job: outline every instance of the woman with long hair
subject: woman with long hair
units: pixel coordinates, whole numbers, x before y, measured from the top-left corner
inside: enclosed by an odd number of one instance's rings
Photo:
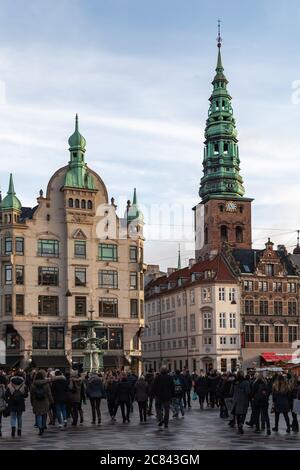
[[[290,409],[290,405],[289,398],[290,388],[287,380],[283,375],[279,375],[276,379],[273,385],[272,389],[273,399],[275,414],[275,426],[272,431],[278,432],[279,418],[281,413],[283,414],[287,427],[286,432],[290,434],[290,421],[288,413]]]

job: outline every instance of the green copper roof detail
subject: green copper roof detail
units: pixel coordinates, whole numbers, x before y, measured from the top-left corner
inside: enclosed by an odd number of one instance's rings
[[[86,141],[79,131],[78,120],[78,116],[76,113],[75,124],[75,131],[69,139],[70,152],[70,156],[69,167],[65,175],[64,186],[73,188],[88,189],[94,190],[94,186],[93,177],[88,169],[84,159],[84,155],[85,151]]]
[[[9,184],[9,188],[7,194],[2,201],[0,206],[2,211],[3,210],[12,210],[21,211],[22,205],[19,199],[17,198],[14,187],[13,178],[12,174],[10,174]]]
[[[78,121],[78,116],[76,113],[75,122],[75,130],[74,132],[70,137],[68,141],[70,147],[70,151],[73,150],[80,150],[83,152],[85,152],[86,141],[84,137],[80,134],[79,130]]]
[[[245,191],[243,185],[243,181],[240,175],[240,164],[236,125],[231,104],[231,97],[227,89],[228,82],[224,73],[221,54],[221,38],[219,33],[218,40],[218,53],[216,70],[216,74],[212,82],[213,90],[209,99],[210,103],[205,131],[205,144],[203,164],[203,176],[201,180],[199,194],[203,201],[207,200],[211,197],[216,196],[243,197]]]
[[[144,222],[144,217],[142,211],[139,209],[137,199],[137,195],[136,188],[134,188],[134,191],[132,204],[129,209],[127,213],[127,222],[129,223],[133,221],[134,220],[139,222],[142,223]]]

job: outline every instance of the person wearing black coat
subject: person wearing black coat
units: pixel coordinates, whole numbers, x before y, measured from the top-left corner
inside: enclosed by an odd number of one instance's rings
[[[165,428],[168,428],[169,418],[170,405],[171,401],[175,394],[174,382],[168,373],[167,367],[163,366],[161,369],[159,374],[154,379],[152,391],[155,398],[155,404],[157,415],[158,421],[158,425],[162,427],[163,423]]]
[[[152,415],[152,410],[154,397],[152,391],[153,384],[154,380],[154,374],[151,368],[146,374],[145,377],[145,379],[148,385],[148,408],[147,412],[148,416]]]
[[[269,397],[271,393],[271,389],[269,384],[261,373],[254,381],[251,388],[251,394],[253,414],[253,421],[256,428],[255,432],[260,432],[260,418],[261,416],[262,428],[267,428],[267,434],[270,435],[271,434],[270,425],[270,421],[268,412],[269,404]]]
[[[191,396],[192,382],[192,378],[189,372],[189,370],[184,370],[182,374],[183,384],[184,382],[183,399],[183,405],[185,409],[188,405],[189,410],[191,407]]]
[[[116,421],[115,417],[118,409],[117,392],[118,386],[118,382],[117,377],[113,376],[110,376],[107,381],[105,387],[105,391],[106,393],[108,410],[112,421]]]
[[[123,421],[123,423],[130,422],[130,418],[131,396],[131,384],[127,379],[126,375],[121,376],[121,380],[118,384],[118,386],[116,392],[116,397],[119,405],[120,405]],[[126,409],[126,414],[125,411],[125,407]]]
[[[24,377],[22,373],[17,373],[13,376],[12,376],[6,390],[5,395],[5,400],[7,401],[10,414],[11,424],[11,433],[12,437],[15,437],[16,427],[18,436],[21,436],[22,424],[22,415],[25,410],[25,400],[28,396],[28,389],[25,383]]]
[[[67,380],[60,370],[56,370],[53,378],[51,384],[51,391],[54,403],[56,415],[60,428],[67,426],[67,410],[66,408],[68,399],[69,389]]]
[[[290,388],[288,383],[286,379],[280,374],[275,381],[272,388],[273,399],[275,414],[275,426],[273,429],[276,433],[278,430],[279,419],[281,412],[284,416],[287,427],[286,432],[290,434],[290,422],[288,413],[290,409],[290,403],[289,398]]]
[[[196,380],[194,389],[199,398],[200,409],[203,410],[203,408],[204,402],[208,392],[208,381],[207,376],[204,375],[203,371],[200,371],[200,374]]]
[[[292,422],[291,427],[293,432],[299,432],[299,425],[297,417],[297,415],[293,410],[294,399],[297,399],[298,395],[298,385],[299,385],[296,377],[291,375],[292,374],[287,374],[287,378],[289,382],[290,388],[289,396],[291,415],[292,413]]]
[[[208,382],[209,402],[211,408],[215,408],[214,407],[217,402],[217,398],[216,393],[217,388],[220,378],[217,374],[216,371],[212,370],[208,376]]]

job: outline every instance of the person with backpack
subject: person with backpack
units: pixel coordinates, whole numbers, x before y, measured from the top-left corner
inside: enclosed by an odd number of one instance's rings
[[[36,420],[39,431],[39,436],[43,435],[44,431],[46,428],[47,415],[49,411],[51,403],[53,405],[53,399],[50,387],[49,381],[46,377],[46,373],[43,369],[37,372],[30,390],[30,395],[33,411],[36,416]]]
[[[181,413],[182,417],[184,417],[184,411],[183,398],[185,391],[185,383],[183,379],[182,375],[179,370],[176,370],[175,374],[173,375],[174,389],[174,394],[172,398],[173,418],[178,418],[179,416],[179,410]]]
[[[22,429],[22,415],[25,410],[25,400],[28,395],[28,390],[22,373],[16,372],[11,378],[5,393],[5,400],[7,401],[10,415],[11,427],[11,436],[15,438],[16,428],[17,430],[17,435],[21,437]]]
[[[60,370],[56,370],[52,378],[51,383],[51,392],[53,397],[55,412],[60,428],[67,426],[67,411],[66,407],[68,398],[68,384],[66,378]]]
[[[5,399],[6,387],[6,380],[4,375],[0,374],[0,437],[2,437],[2,419],[3,413],[6,409],[7,408],[7,404]]]
[[[98,425],[102,424],[101,423],[101,412],[100,408],[101,404],[101,399],[106,397],[106,396],[102,380],[98,374],[92,372],[89,377],[87,381],[86,388],[86,394],[90,401],[92,413],[92,424],[96,424],[96,414],[97,412]]]

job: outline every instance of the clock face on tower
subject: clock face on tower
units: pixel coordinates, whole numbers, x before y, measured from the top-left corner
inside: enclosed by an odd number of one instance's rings
[[[237,210],[237,203],[233,201],[230,201],[226,202],[225,208],[227,212],[236,212]]]

